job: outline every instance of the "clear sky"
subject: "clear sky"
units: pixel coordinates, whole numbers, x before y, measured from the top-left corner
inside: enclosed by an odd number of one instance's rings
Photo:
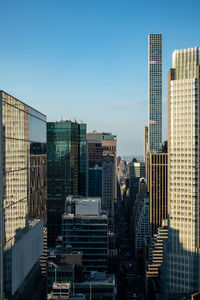
[[[147,123],[148,106],[147,99],[147,81],[148,33],[163,33],[163,39],[163,137],[167,138],[167,72],[171,65],[172,52],[176,49],[200,46],[200,0],[194,0],[189,1],[181,0],[137,1],[133,0],[6,0],[2,0],[0,4],[1,15],[0,20],[0,88],[46,114],[49,121],[55,121],[61,118],[87,122],[88,130],[107,131],[112,132],[118,136],[118,155],[143,155],[143,147],[144,127]]]

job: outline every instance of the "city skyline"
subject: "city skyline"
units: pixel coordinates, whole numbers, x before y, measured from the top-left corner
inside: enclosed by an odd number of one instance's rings
[[[142,4],[125,1],[103,1],[99,2],[89,1],[60,1],[59,6],[52,1],[40,3],[36,1],[13,3],[12,7],[7,3],[2,3],[1,34],[5,46],[0,49],[1,76],[1,89],[31,105],[46,114],[49,122],[64,119],[83,121],[88,124],[88,131],[96,130],[100,132],[109,130],[118,136],[118,155],[138,155],[143,153],[143,128],[148,122],[147,118],[148,98],[148,75],[147,38],[149,33],[159,32],[163,34],[163,140],[167,139],[167,71],[171,64],[171,54],[174,50],[196,46],[200,45],[200,39],[197,34],[197,29],[199,24],[198,11],[199,4],[197,1],[195,10],[184,1],[181,2],[181,6],[177,3],[173,3],[173,12],[170,3],[161,4],[157,0],[150,4],[146,1]],[[172,14],[172,19],[169,25],[168,18]]]

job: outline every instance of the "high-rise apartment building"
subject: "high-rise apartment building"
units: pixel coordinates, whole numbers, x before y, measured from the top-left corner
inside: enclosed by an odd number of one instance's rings
[[[169,186],[168,190],[169,198],[169,212],[170,216],[169,223],[169,248],[168,261],[169,265],[168,280],[168,290],[170,295],[177,299],[184,295],[188,295],[200,289],[200,282],[199,278],[200,274],[199,264],[200,246],[200,174],[199,170],[200,160],[200,119],[199,115],[200,109],[200,48],[196,47],[179,50],[175,50],[172,57],[173,63],[172,69],[169,70],[168,85],[168,138],[169,160]]]
[[[34,283],[33,278],[38,271],[39,265],[38,261],[43,250],[43,228],[46,223],[46,200],[47,196],[46,169],[46,116],[8,94],[0,90],[0,119],[1,125],[0,138],[1,142],[0,147],[1,163],[0,167],[1,181],[0,187],[1,205],[1,230],[0,239],[1,247],[0,260],[1,266],[0,289],[0,299],[4,299],[3,293],[4,291],[6,299],[17,299],[21,297],[29,297],[32,292],[32,288],[36,290],[40,276]]]
[[[150,167],[150,233],[152,237],[157,231],[158,227],[162,226],[162,220],[167,219],[168,205],[168,193],[167,195],[168,187],[168,154],[160,152],[160,153],[149,153]]]
[[[59,122],[51,122],[47,123],[47,159],[48,171],[47,175],[48,193],[47,211],[48,217],[48,246],[55,246],[55,242],[58,235],[61,235],[61,219],[64,209],[65,200],[68,195],[86,195],[86,124],[78,124],[77,122],[65,121],[61,121]]]
[[[157,152],[162,142],[162,34],[149,34],[148,39],[148,147],[149,151]]]

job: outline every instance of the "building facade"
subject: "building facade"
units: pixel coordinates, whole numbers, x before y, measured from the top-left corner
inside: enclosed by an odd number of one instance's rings
[[[102,196],[102,208],[107,211],[108,215],[108,227],[109,231],[114,232],[114,204],[117,199],[117,188],[116,165],[117,137],[111,133],[95,132],[87,133],[88,153],[88,196]],[[100,176],[100,172],[102,172],[101,182],[97,180]],[[102,188],[101,195],[100,193],[100,184]],[[96,191],[96,195],[90,193]]]
[[[169,183],[168,193],[169,197],[169,212],[170,216],[169,223],[169,248],[168,261],[169,265],[168,280],[168,290],[170,294],[177,299],[181,296],[191,294],[199,290],[199,276],[200,272],[199,267],[199,261],[200,235],[199,231],[200,225],[199,213],[200,185],[200,175],[199,171],[200,159],[200,146],[199,142],[200,132],[200,120],[199,116],[200,108],[200,47],[191,48],[173,51],[173,67],[169,70],[168,85],[168,129],[169,169],[168,173]]]
[[[162,34],[149,34],[148,39],[148,145],[149,151],[157,152],[162,142]]]
[[[145,240],[149,235],[149,198],[144,198],[143,204],[140,209],[140,213],[139,211],[136,217],[138,218],[135,220],[136,224],[135,229],[136,227],[135,238],[135,255],[137,258],[137,253],[143,248],[145,244]]]
[[[114,203],[115,183],[114,179],[115,173],[115,158],[112,156],[110,156],[109,155],[104,157],[102,167],[102,209],[106,211],[107,211],[108,219],[108,230],[113,233],[114,227]]]
[[[150,158],[150,235],[153,236],[153,234],[157,232],[158,227],[162,226],[162,220],[167,219],[168,205],[168,192],[167,194],[168,188],[168,153],[150,153],[149,160]]]
[[[101,197],[102,195],[102,167],[99,167],[97,164],[95,167],[91,168],[89,168],[88,173],[88,183],[89,181],[88,190],[88,196],[91,197]]]
[[[161,292],[161,275],[160,277],[161,270],[164,260],[164,242],[167,241],[168,237],[168,224],[167,219],[163,221],[162,226],[158,227],[157,232],[158,233],[155,233],[151,239],[149,250],[149,256],[147,268],[146,273],[146,294],[149,300],[150,299],[154,299],[156,298],[156,294],[160,294]]]
[[[46,169],[46,116],[8,94],[0,90],[1,153],[1,251],[1,299],[3,299],[3,290],[7,299],[17,299],[19,288],[22,295],[29,290],[26,291],[21,287],[26,285],[26,276],[30,276],[31,271],[42,253],[43,249],[43,227],[46,223],[47,218],[46,213],[47,188]],[[25,248],[25,243],[33,243],[33,247],[26,246]],[[29,260],[25,258],[29,254]],[[28,289],[31,290],[31,284]],[[33,242],[37,239],[37,243]]]
[[[47,176],[48,184],[48,201],[47,205],[48,223],[48,246],[55,246],[55,242],[58,235],[61,235],[61,219],[64,212],[65,198],[69,195],[86,195],[86,124],[78,124],[77,122],[65,121],[58,122],[51,122],[47,123],[47,158],[48,172]]]
[[[107,215],[101,212],[101,202],[100,198],[87,198],[75,197],[67,197],[66,202],[66,213],[62,217],[62,228],[63,246],[71,245],[74,251],[82,252],[82,259],[83,267],[87,271],[107,271],[108,262],[108,258],[107,254],[108,248],[107,223]]]
[[[146,165],[147,159],[148,145],[148,126],[145,126],[144,129],[144,161]]]

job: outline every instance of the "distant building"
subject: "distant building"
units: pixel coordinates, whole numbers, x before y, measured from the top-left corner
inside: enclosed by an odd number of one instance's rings
[[[144,160],[145,164],[147,161],[147,157],[145,156],[147,156],[148,148],[148,126],[145,126],[144,129]]]
[[[83,267],[87,271],[107,271],[108,263],[108,247],[107,224],[107,218],[106,214],[103,214],[101,210],[101,198],[88,198],[72,196],[73,197],[67,197],[66,202],[66,208],[65,213],[62,217],[62,228],[63,246],[71,245],[74,251],[81,251],[83,255],[82,261],[83,263]]]
[[[149,34],[148,37],[148,148],[149,152],[157,152],[162,142],[162,34]]]
[[[109,231],[113,232],[114,228],[114,203],[117,199],[117,189],[116,166],[116,154],[117,140],[116,136],[110,133],[90,132],[92,133],[87,133],[88,153],[88,195],[91,196],[102,196],[102,209],[107,210],[108,216],[108,225]],[[100,168],[102,168],[102,179],[100,183],[99,179],[101,171]],[[102,185],[102,190],[100,195],[100,185]],[[94,193],[95,190],[96,195]]]
[[[145,178],[145,163],[143,162],[136,162],[138,161],[129,163],[129,179],[130,197],[130,205],[135,205],[136,197],[137,193],[138,195],[139,180],[141,177]]]
[[[144,200],[143,204],[140,209],[140,213],[137,214],[137,219],[135,220],[136,224],[135,243],[135,254],[137,258],[137,252],[141,250],[141,248],[143,248],[145,244],[145,240],[149,235],[149,198],[144,198]]]
[[[47,123],[47,145],[48,187],[48,203],[47,207],[48,219],[48,245],[52,247],[55,246],[55,242],[58,235],[61,235],[61,217],[64,212],[65,197],[72,194],[75,195],[86,195],[86,124],[78,124],[77,122],[65,121],[61,121],[59,122],[51,122]]]
[[[46,116],[12,96],[0,90],[0,120],[1,124],[0,137],[1,142],[0,145],[0,199],[1,203],[0,216],[0,299],[4,299],[3,292],[7,300],[23,297],[35,296],[36,287],[43,282],[40,275],[40,269],[39,260],[44,248],[44,242],[43,233],[47,218],[46,213],[47,188],[46,165]]]

